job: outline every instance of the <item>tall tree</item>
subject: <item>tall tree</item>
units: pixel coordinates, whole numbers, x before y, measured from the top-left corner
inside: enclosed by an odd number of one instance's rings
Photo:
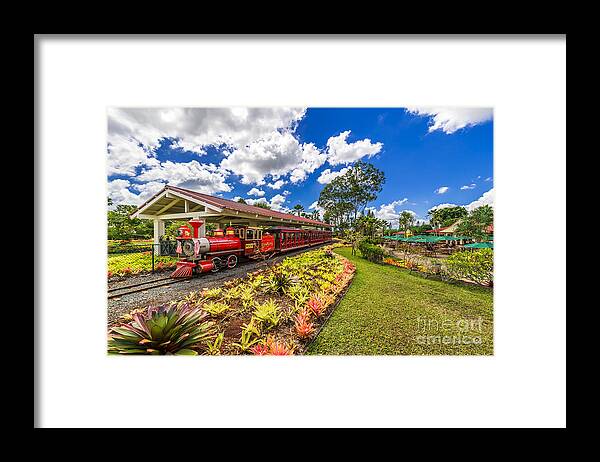
[[[477,241],[481,241],[489,238],[486,232],[489,225],[493,224],[493,208],[488,205],[483,205],[471,211],[471,213],[459,223],[457,230],[457,234],[471,237]]]
[[[247,204],[247,203],[243,198],[239,198],[237,201],[238,203],[243,204]]]
[[[368,203],[376,199],[379,192],[381,192],[385,180],[385,176],[383,172],[375,167],[371,164],[362,161],[358,161],[343,175],[337,178],[341,178],[346,182],[349,189],[348,197],[354,208],[354,219],[357,218],[358,213],[363,213]]]
[[[405,231],[405,235],[406,237],[407,232],[410,228],[410,227],[414,225],[415,220],[414,215],[407,211],[402,211],[399,217],[399,227]]]
[[[338,229],[350,227],[364,211],[368,203],[376,199],[378,194],[382,189],[385,178],[385,174],[372,165],[359,160],[348,169],[346,173],[337,177],[324,187],[319,196],[318,205],[325,210],[328,218]]]
[[[298,216],[301,216],[303,211],[304,211],[304,207],[300,204],[296,204],[293,208],[293,209]]]
[[[436,208],[428,210],[428,214],[430,218],[430,222],[435,229],[442,227],[448,226],[463,218],[467,216],[468,212],[464,207],[458,206],[454,206],[450,207]]]
[[[114,210],[107,211],[108,231],[108,239],[123,239],[148,238],[153,235],[153,223],[149,220],[145,220],[137,218],[132,220],[129,216],[138,208],[134,205],[119,204]]]
[[[253,205],[260,208],[271,210],[271,206],[268,203],[264,202],[258,202]]]

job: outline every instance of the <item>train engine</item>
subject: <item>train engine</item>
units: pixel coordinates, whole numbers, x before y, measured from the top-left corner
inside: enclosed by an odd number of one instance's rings
[[[234,268],[238,262],[238,257],[244,253],[243,241],[235,235],[234,228],[228,227],[225,231],[218,229],[214,232],[214,236],[205,237],[203,232],[201,233],[203,222],[197,219],[191,219],[189,223],[193,231],[188,226],[181,226],[178,231],[176,252],[180,259],[175,270],[170,277],[189,277],[196,273],[215,272],[225,267]]]

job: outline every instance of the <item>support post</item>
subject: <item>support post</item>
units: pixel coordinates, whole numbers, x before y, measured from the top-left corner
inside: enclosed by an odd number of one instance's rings
[[[160,238],[165,234],[165,228],[164,221],[156,218],[153,220],[154,224],[154,234],[153,236],[154,240],[153,242],[155,250],[155,255],[160,255]]]

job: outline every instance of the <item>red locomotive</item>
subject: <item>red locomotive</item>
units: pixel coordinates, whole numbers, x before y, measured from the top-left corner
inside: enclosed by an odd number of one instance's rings
[[[170,277],[186,277],[205,272],[216,272],[224,268],[235,268],[240,258],[250,259],[312,246],[331,241],[332,237],[331,231],[301,229],[297,228],[275,227],[264,229],[246,226],[228,227],[224,230],[220,229],[215,230],[212,236],[205,237],[200,231],[203,222],[193,218],[189,223],[193,231],[187,226],[180,227],[178,231],[176,251],[180,258],[176,269]]]

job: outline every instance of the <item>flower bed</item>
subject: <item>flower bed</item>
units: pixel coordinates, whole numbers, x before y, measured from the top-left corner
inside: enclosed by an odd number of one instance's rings
[[[152,271],[152,258],[151,251],[144,251],[146,252],[114,254],[108,256],[108,271],[107,275],[109,279],[116,276],[125,276],[138,274]],[[164,256],[155,256],[154,260],[155,264],[155,271],[159,271],[165,269],[174,269],[176,266],[177,258]]]
[[[182,300],[175,301],[166,307],[136,310],[123,318],[120,326],[111,328],[109,332],[109,353],[129,353],[131,349],[136,354],[180,354],[175,345],[184,345],[185,354],[221,354],[280,355],[303,354],[307,346],[316,335],[353,278],[355,267],[349,260],[332,252],[330,248],[323,248],[284,259],[282,263],[249,274],[245,277],[226,282],[222,287],[191,293]],[[202,324],[202,335],[191,332],[182,339],[178,333],[185,330],[175,328],[172,319],[180,319],[172,313],[179,310],[183,313],[182,318],[193,316],[194,322]],[[191,344],[188,338],[197,336],[202,340]]]

